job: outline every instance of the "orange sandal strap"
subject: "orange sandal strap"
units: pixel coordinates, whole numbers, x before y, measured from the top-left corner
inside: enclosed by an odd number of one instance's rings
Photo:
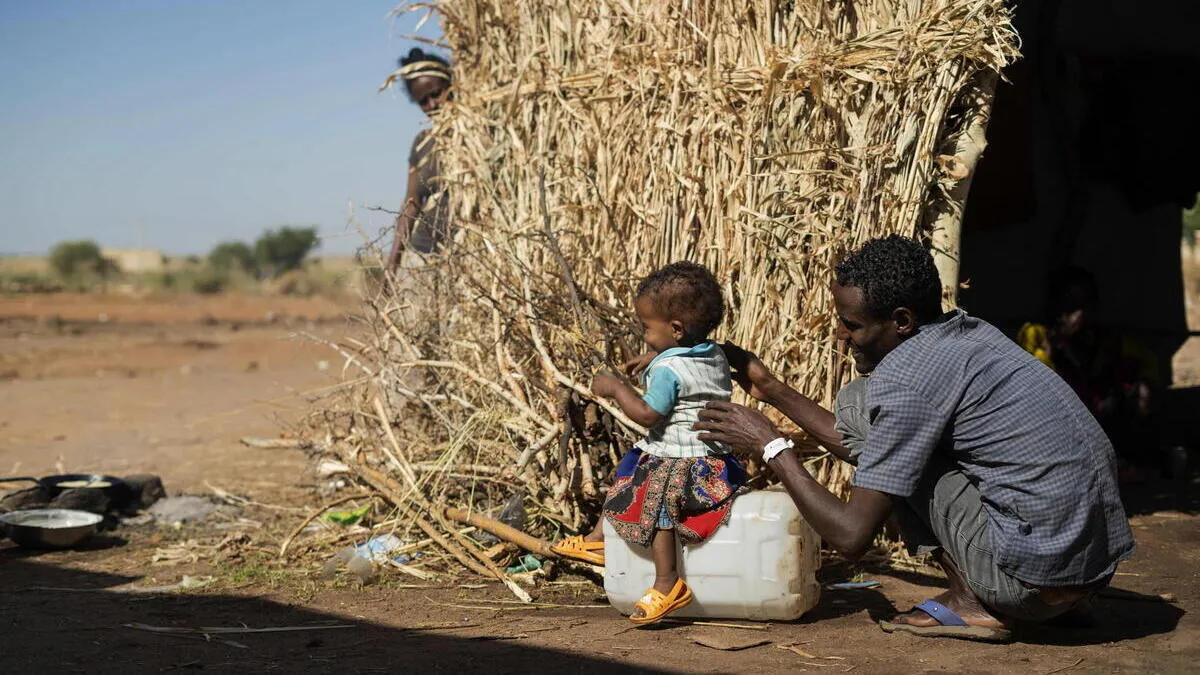
[[[563,540],[551,547],[552,551],[559,555],[580,560],[597,565],[604,565],[604,542],[587,542],[581,534]]]
[[[631,622],[640,625],[656,623],[671,613],[686,606],[692,602],[694,596],[690,587],[680,578],[673,587],[669,595],[665,595],[653,588],[647,590],[643,596],[634,606],[644,612],[642,617],[630,617]]]

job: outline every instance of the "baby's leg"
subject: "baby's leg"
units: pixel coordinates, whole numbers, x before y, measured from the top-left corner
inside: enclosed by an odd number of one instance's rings
[[[604,519],[603,513],[601,514],[592,530],[588,534],[584,536],[584,541],[591,542],[600,542],[604,541],[603,525]]]
[[[675,529],[657,529],[651,545],[656,575],[654,588],[665,594],[670,592],[679,578],[677,568],[677,549]]]
[[[677,547],[674,529],[657,529],[651,543],[652,556],[655,566],[655,582],[652,587],[665,595],[670,593],[679,578],[677,568]],[[643,616],[642,608],[636,608],[632,616],[636,618]]]

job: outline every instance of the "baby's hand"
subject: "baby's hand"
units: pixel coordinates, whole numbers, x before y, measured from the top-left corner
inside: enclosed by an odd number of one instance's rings
[[[610,372],[604,371],[600,371],[594,377],[591,386],[592,392],[598,396],[611,398],[616,394],[623,385],[622,381],[615,375]]]
[[[658,354],[657,352],[647,352],[631,359],[625,362],[622,366],[622,370],[630,377],[635,377],[644,371]]]

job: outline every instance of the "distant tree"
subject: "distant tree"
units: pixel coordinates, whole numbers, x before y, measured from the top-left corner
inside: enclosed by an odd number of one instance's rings
[[[237,270],[255,275],[257,266],[254,252],[246,243],[235,241],[227,241],[219,244],[209,253],[208,260],[210,266],[222,272],[228,272]]]
[[[259,272],[268,276],[277,277],[287,272],[300,267],[306,257],[318,244],[316,227],[298,228],[285,226],[275,230],[268,230],[261,235],[254,245],[254,256]]]
[[[49,260],[51,266],[62,279],[74,279],[83,275],[98,274],[103,275],[114,270],[114,266],[103,257],[97,244],[91,241],[82,240],[62,242],[54,246],[50,253]]]

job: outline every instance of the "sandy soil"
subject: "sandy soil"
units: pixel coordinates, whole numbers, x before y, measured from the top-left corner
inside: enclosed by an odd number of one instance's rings
[[[304,455],[295,451],[250,449],[238,443],[240,436],[273,436],[303,412],[306,399],[336,385],[340,361],[330,348],[311,339],[337,340],[349,329],[338,305],[325,301],[264,298],[110,299],[52,296],[0,300],[0,469],[8,475],[74,470],[159,473],[171,492],[205,493],[213,486],[263,502],[226,523],[176,530],[147,526],[121,528],[76,552],[28,552],[0,543],[0,672],[154,673],[178,670],[308,672],[538,671],[1000,673],[1005,674],[1194,672],[1200,653],[1200,566],[1200,493],[1194,478],[1183,484],[1154,479],[1127,495],[1139,549],[1098,604],[1099,627],[1084,631],[1022,627],[1015,645],[988,645],[883,634],[873,623],[938,592],[944,579],[930,567],[903,571],[828,559],[821,575],[827,583],[863,574],[882,583],[879,589],[825,592],[817,608],[797,623],[758,624],[755,630],[676,624],[638,631],[604,603],[603,591],[583,576],[567,574],[530,591],[542,606],[518,606],[501,586],[470,577],[423,581],[395,574],[360,589],[347,579],[320,580],[320,558],[277,563],[279,540],[319,500],[309,488]],[[200,636],[155,633],[129,626],[136,623],[168,627],[305,627],[305,631]],[[212,586],[188,593],[149,595],[123,593],[125,586],[175,583],[185,575],[217,577]],[[741,651],[718,651],[694,642],[704,636],[767,642]],[[197,553],[196,559],[151,561],[172,547]],[[1199,361],[1200,348],[1182,356],[1189,368]]]

